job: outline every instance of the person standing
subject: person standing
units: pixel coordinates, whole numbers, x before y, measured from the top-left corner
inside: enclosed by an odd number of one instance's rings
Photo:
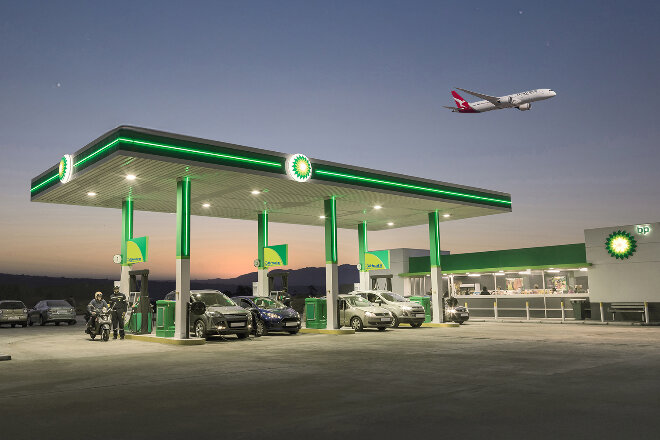
[[[490,293],[485,285],[484,285],[481,291],[480,295],[490,295]]]
[[[120,292],[118,287],[115,287],[110,298],[110,306],[112,313],[112,317],[113,339],[117,339],[119,329],[119,338],[123,340],[125,335],[124,328],[124,316],[127,310],[127,304],[125,295]]]

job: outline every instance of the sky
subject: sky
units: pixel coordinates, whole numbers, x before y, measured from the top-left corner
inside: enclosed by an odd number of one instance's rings
[[[30,203],[29,180],[108,130],[123,123],[289,153],[301,152],[310,157],[511,193],[513,212],[442,224],[441,248],[457,253],[584,242],[583,229],[660,221],[659,84],[660,3],[644,1],[497,1],[304,1],[167,1],[59,2],[0,1],[0,147],[3,157],[0,222],[5,250],[0,255],[0,273],[118,278],[120,268],[111,261],[120,248],[120,210]],[[193,217],[191,224],[191,269],[193,278],[231,277],[252,271],[257,245],[257,222]],[[496,96],[542,87],[556,90],[556,98],[533,104],[531,111],[503,110],[474,115],[453,113],[441,106],[454,104],[449,92],[457,86]],[[155,278],[174,279],[175,262],[175,218],[170,214],[135,212],[134,234],[150,236],[150,262],[144,264]],[[324,265],[323,228],[270,224],[271,241],[290,244],[290,268]],[[426,226],[369,233],[371,250],[402,247],[429,248]],[[357,263],[357,231],[339,230],[339,263]]]

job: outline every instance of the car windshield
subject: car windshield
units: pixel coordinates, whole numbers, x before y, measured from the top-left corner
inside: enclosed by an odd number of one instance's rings
[[[198,292],[193,294],[193,298],[197,301],[203,302],[207,307],[211,307],[234,306],[236,305],[231,299],[221,292],[217,291],[212,291],[210,292]]]
[[[22,302],[18,301],[5,301],[0,303],[0,309],[23,309],[26,307],[25,306]]]
[[[267,298],[254,298],[253,300],[256,306],[261,308],[268,309],[281,309],[287,307],[281,302],[271,298]]]
[[[394,293],[381,293],[382,297],[388,301],[397,302],[409,302],[409,299],[406,298],[398,294]]]
[[[47,306],[50,307],[69,307],[70,309],[71,305],[66,301],[62,300],[50,300],[48,301],[47,302]]]
[[[359,296],[350,296],[344,298],[346,302],[353,306],[360,307],[366,307],[374,305],[367,300]]]

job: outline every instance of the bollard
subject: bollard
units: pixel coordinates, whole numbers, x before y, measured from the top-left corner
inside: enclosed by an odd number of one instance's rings
[[[526,301],[526,319],[529,320],[530,320],[530,314],[529,303],[530,302]]]
[[[562,301],[560,302],[561,308],[561,318],[563,322],[565,319],[565,315],[564,302]]]
[[[498,319],[498,318],[497,301],[496,301],[492,304],[494,304],[494,318],[497,319]]]
[[[645,324],[649,324],[650,321],[649,316],[648,304],[645,300],[644,305]]]
[[[600,314],[601,322],[603,322],[605,321],[604,316],[603,304],[604,303],[600,302]]]

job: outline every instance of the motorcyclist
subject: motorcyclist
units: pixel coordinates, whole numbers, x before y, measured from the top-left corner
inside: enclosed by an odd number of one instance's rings
[[[113,292],[110,298],[109,303],[112,313],[111,315],[112,319],[113,339],[117,339],[118,329],[120,338],[123,340],[125,335],[124,330],[124,315],[127,310],[127,304],[125,295],[120,292],[118,287],[115,287]]]
[[[90,329],[94,327],[96,321],[97,315],[104,307],[108,307],[107,303],[102,297],[102,292],[98,291],[94,294],[94,299],[91,300],[87,307],[88,312],[90,316],[86,330],[86,333],[90,333]]]

